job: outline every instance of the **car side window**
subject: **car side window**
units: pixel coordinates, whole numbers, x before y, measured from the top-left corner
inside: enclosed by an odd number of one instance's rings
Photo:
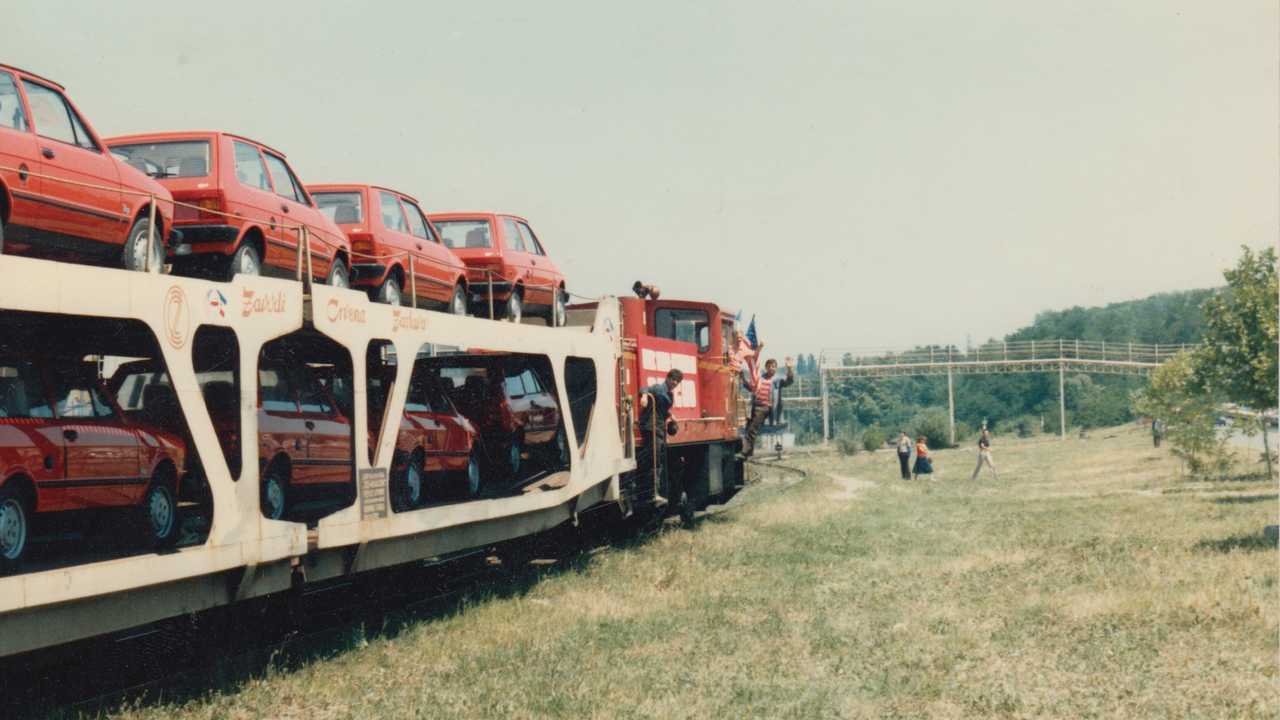
[[[545,257],[545,253],[533,232],[526,223],[520,222],[517,224],[520,230],[523,242],[529,252]]]
[[[520,375],[504,377],[504,387],[508,398],[513,399],[519,398],[525,395],[526,391],[522,379]]]
[[[300,389],[300,408],[303,413],[315,413],[329,415],[333,414],[333,408],[329,401],[323,388],[317,380],[307,372],[303,372],[298,381]]]
[[[29,127],[17,86],[12,75],[6,72],[0,71],[0,126],[21,131],[27,131]]]
[[[103,396],[99,388],[95,386],[89,389],[94,411],[94,416],[98,418],[112,418],[115,414],[114,409],[108,401]]]
[[[261,406],[263,410],[281,412],[297,412],[298,408],[287,374],[283,369],[272,368],[259,370],[259,380],[261,396]]]
[[[389,193],[379,191],[379,199],[382,223],[387,229],[408,234],[408,229],[403,210],[397,198]]]
[[[249,187],[265,190],[269,193],[272,189],[260,154],[256,147],[237,141],[233,141],[236,175],[239,182]]]
[[[43,384],[38,373],[25,363],[2,363],[0,367],[0,418],[52,418],[53,414],[45,395]]]
[[[78,144],[70,110],[59,93],[42,85],[23,80],[31,111],[34,117],[37,133],[41,136],[69,144]]]
[[[298,202],[302,201],[297,189],[293,182],[287,166],[283,160],[269,153],[263,153],[264,158],[276,193],[281,196]]]
[[[508,249],[520,252],[530,252],[525,246],[515,221],[509,218],[503,218],[504,230],[504,236]]]
[[[525,389],[527,394],[534,394],[542,392],[542,388],[539,383],[535,374],[530,369],[526,369],[521,375]]]
[[[419,208],[414,204],[406,200],[402,200],[403,209],[408,221],[409,232],[415,236],[424,239],[433,239],[427,228],[426,222]]]

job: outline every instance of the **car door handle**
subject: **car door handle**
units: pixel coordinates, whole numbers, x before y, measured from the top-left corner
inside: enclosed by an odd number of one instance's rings
[[[41,152],[43,156],[47,159],[55,159],[55,153],[52,148],[46,147],[42,147]]]
[[[282,203],[280,207],[282,212],[287,213],[291,212],[286,204]]]
[[[418,250],[422,250],[423,248],[423,247],[421,243],[418,243],[417,242],[416,247]]]
[[[78,431],[71,429],[65,429],[63,433],[64,438],[69,441],[76,441],[78,438]]]
[[[314,430],[315,428],[315,423],[312,421],[309,420],[305,421],[305,427],[309,430]]]

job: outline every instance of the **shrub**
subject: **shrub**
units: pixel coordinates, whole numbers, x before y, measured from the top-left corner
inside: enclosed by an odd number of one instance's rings
[[[1023,415],[1012,419],[1005,424],[1008,430],[1014,433],[1020,438],[1028,438],[1040,432],[1040,417],[1035,415]]]
[[[929,447],[946,447],[949,443],[949,434],[950,422],[946,412],[939,410],[927,410],[916,415],[911,422],[911,434],[914,439],[925,435]]]
[[[837,446],[840,452],[845,455],[855,455],[860,449],[858,440],[853,434],[846,434],[837,437]]]
[[[884,446],[886,439],[884,431],[876,425],[872,425],[863,430],[862,436],[862,448],[869,452],[873,451]]]

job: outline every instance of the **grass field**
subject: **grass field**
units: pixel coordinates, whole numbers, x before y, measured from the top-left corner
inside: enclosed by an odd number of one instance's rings
[[[547,575],[520,594],[470,600],[459,610],[383,636],[372,629],[318,660],[265,674],[181,704],[144,703],[116,714],[127,718],[676,717],[912,717],[1215,718],[1274,717],[1280,704],[1277,663],[1280,611],[1277,552],[1263,541],[1263,526],[1277,522],[1277,486],[1262,479],[1200,484],[1179,477],[1178,464],[1138,429],[1120,427],[1080,439],[994,439],[1000,479],[969,480],[974,458],[970,449],[938,452],[934,481],[901,482],[892,453],[795,456],[787,462],[812,471],[808,480],[772,469],[738,499],[740,509],[641,542],[605,550]]]

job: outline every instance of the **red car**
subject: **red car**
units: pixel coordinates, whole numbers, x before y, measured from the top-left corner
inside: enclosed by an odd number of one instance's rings
[[[409,291],[412,287],[419,301],[456,314],[465,314],[467,310],[467,284],[465,266],[451,250],[442,244],[413,197],[384,187],[353,184],[324,184],[307,187],[319,208],[347,234],[353,251],[352,274],[353,286],[367,290],[373,300],[393,305],[410,305]],[[413,283],[409,281],[410,263],[406,253],[413,254]]]
[[[137,169],[113,156],[56,83],[10,66],[0,65],[0,251],[155,272],[164,271],[164,243],[173,224],[173,207],[169,191]],[[149,227],[149,197],[133,193],[153,194],[157,198],[155,240],[150,261],[146,258]]]
[[[444,242],[466,265],[470,288],[470,298],[475,314],[487,317],[491,279],[495,314],[518,323],[525,314],[545,316],[550,326],[565,325],[567,296],[564,277],[550,259],[526,220],[513,215],[486,213],[444,213],[428,215]]]
[[[454,408],[435,377],[426,373],[415,373],[412,377],[397,437],[391,470],[392,497],[397,511],[420,507],[431,496],[444,496],[446,489],[461,488],[470,496],[478,494],[481,487],[480,465],[476,453],[478,435],[473,425]],[[377,442],[382,413],[370,412],[370,444]],[[383,394],[389,378],[371,379],[370,393]],[[372,404],[379,406],[386,404],[375,399]]]
[[[554,391],[527,363],[517,358],[496,355],[442,357],[420,362],[421,370],[415,367],[415,374],[422,372],[441,383],[455,406],[479,431],[490,476],[505,477],[513,481],[519,478],[525,457],[532,452],[541,455],[548,465],[560,469],[569,466],[569,450],[560,412]]]
[[[140,527],[150,542],[159,545],[173,542],[178,536],[177,494],[187,449],[180,436],[127,418],[96,376],[96,364],[61,359],[36,362],[0,359],[0,570],[10,571],[20,563],[27,546],[32,515],[54,512],[114,507],[136,507]]]
[[[132,135],[107,139],[112,152],[133,164],[144,166],[171,191],[175,200],[198,207],[178,206],[173,220],[183,234],[183,243],[169,249],[174,271],[229,280],[236,274],[296,277],[300,234],[295,228],[302,225],[309,229],[313,279],[340,287],[349,287],[351,246],[345,234],[315,204],[281,152],[247,138],[223,132],[195,131]]]

